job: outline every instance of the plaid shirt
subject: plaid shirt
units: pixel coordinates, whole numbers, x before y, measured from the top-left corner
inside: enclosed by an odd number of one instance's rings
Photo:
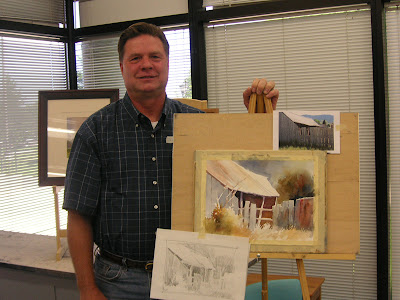
[[[134,107],[127,93],[124,98],[101,109],[86,120],[76,134],[70,155],[65,183],[64,209],[76,211],[83,215],[93,217],[93,227],[94,241],[100,248],[123,257],[141,261],[153,260],[155,241],[156,228],[171,228],[172,157],[172,142],[167,140],[173,135],[173,113],[197,113],[201,111],[171,99],[166,98],[161,118],[154,130],[149,119]]]

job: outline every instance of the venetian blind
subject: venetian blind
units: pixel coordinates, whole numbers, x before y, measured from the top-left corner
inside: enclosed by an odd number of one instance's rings
[[[11,36],[0,32],[0,113],[1,117],[0,128],[0,230],[17,232],[55,235],[54,199],[51,187],[38,188],[38,90],[44,90],[67,89],[66,74],[65,49],[64,43],[50,40],[36,39],[20,36]]]
[[[270,1],[272,0],[256,0],[258,1],[252,0],[203,0],[203,7],[211,6],[218,7],[229,6],[239,4],[244,4],[249,3],[253,4],[259,2],[263,2]]]
[[[77,44],[77,65],[80,88],[120,88],[120,97],[123,97],[126,91],[119,67],[119,62],[117,48],[119,35],[114,37],[110,37],[84,41]],[[170,46],[169,69],[169,78],[166,90],[169,98],[191,98],[191,76],[190,45],[189,30],[186,28],[170,29],[164,31]]]
[[[400,9],[398,5],[389,4],[385,10],[387,47],[386,51],[387,55],[386,67],[387,75],[388,111],[388,122],[389,126],[388,135],[389,155],[389,169],[389,178],[390,212],[390,229],[391,235],[390,239],[391,245],[391,279],[392,299],[400,299],[400,235],[397,231],[400,227],[400,188],[399,184],[400,180],[400,91]]]
[[[242,91],[251,84],[253,78],[265,77],[275,81],[281,93],[277,109],[304,110],[334,110],[359,113],[360,157],[360,210],[361,250],[355,261],[321,260],[305,260],[306,273],[310,276],[323,276],[326,280],[323,286],[323,299],[376,299],[376,235],[374,137],[374,111],[371,39],[371,23],[370,10],[367,5],[347,8],[307,11],[276,15],[262,16],[246,22],[239,20],[210,24],[205,27],[207,60],[208,92],[209,107],[218,107],[221,113],[232,113],[247,112],[242,102]],[[294,260],[273,260],[269,259],[268,272],[279,274],[297,274],[297,267]],[[250,272],[260,272],[260,264],[256,264]]]
[[[53,26],[58,27],[60,23],[65,25],[64,4],[64,0],[34,0],[36,1],[28,0],[0,0],[0,19],[12,21],[24,22],[29,23]]]

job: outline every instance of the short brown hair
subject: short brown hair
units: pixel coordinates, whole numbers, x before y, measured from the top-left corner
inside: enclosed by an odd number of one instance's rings
[[[118,47],[119,59],[121,63],[124,55],[124,47],[126,43],[129,39],[137,37],[143,35],[150,35],[154,37],[158,37],[163,44],[165,52],[169,57],[169,44],[165,36],[163,31],[157,26],[152,24],[143,22],[133,24],[123,31],[119,38]]]

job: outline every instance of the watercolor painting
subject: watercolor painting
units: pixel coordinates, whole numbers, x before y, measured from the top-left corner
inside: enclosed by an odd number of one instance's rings
[[[322,151],[291,150],[285,151],[218,151],[196,151],[195,220],[195,231],[217,234],[249,237],[251,245],[251,252],[278,252],[323,253],[325,249],[325,234],[326,230],[325,213],[326,152]]]
[[[244,299],[246,278],[247,278],[247,266],[249,254],[249,238],[212,235],[208,234],[201,235],[197,233],[162,229],[158,229],[157,233],[151,289],[151,298],[164,299],[233,299]]]
[[[334,154],[340,154],[340,112],[336,111],[274,111],[273,120],[273,136],[274,150],[289,150],[293,149],[314,150],[325,150],[329,153]]]
[[[92,114],[103,107],[119,99],[119,89],[91,89],[89,90],[65,90],[39,91],[39,138],[38,142],[39,150],[38,163],[39,161],[39,186],[64,186],[65,174],[72,140],[76,130],[83,121]]]

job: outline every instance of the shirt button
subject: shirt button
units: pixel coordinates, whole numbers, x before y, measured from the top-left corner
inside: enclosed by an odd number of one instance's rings
[[[152,161],[156,161],[156,157],[152,157]]]
[[[154,209],[158,210],[156,209],[158,209],[158,205],[154,205]]]
[[[156,136],[153,134],[151,134],[151,137],[154,138]]]
[[[154,180],[153,183],[153,185],[157,185],[157,181]]]

